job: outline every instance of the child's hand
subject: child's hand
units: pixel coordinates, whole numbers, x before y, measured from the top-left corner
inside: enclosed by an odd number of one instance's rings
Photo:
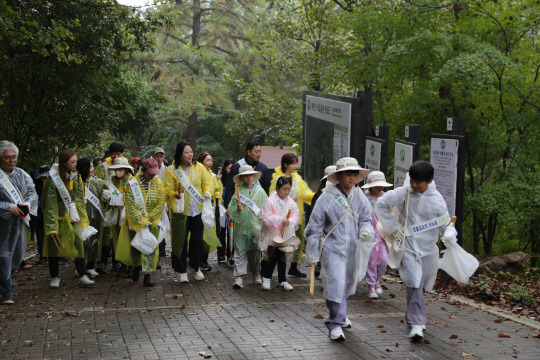
[[[181,191],[177,191],[175,195],[176,200],[177,199],[180,199],[182,194],[182,193]]]
[[[240,212],[242,211],[243,207],[241,203],[238,203],[237,206],[237,211]]]
[[[289,226],[290,222],[287,218],[284,218],[282,222],[284,226]]]
[[[297,202],[303,198],[299,195],[296,196],[292,199],[296,202]]]

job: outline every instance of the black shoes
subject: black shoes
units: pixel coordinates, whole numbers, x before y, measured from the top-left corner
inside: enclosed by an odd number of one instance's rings
[[[200,268],[201,271],[211,271],[211,268],[208,263],[202,263],[199,268]]]
[[[137,266],[133,269],[133,272],[131,278],[133,282],[138,282],[140,277],[140,273],[142,268],[143,267]]]
[[[153,287],[155,286],[154,282],[152,282],[151,278],[151,274],[145,274],[144,277],[143,285],[147,287]]]

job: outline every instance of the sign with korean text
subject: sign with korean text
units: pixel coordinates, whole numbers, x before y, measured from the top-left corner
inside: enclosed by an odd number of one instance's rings
[[[433,166],[435,171],[434,175],[434,179],[437,189],[445,199],[450,216],[454,216],[455,214],[456,193],[457,185],[457,175],[458,149],[459,141],[454,139],[432,138],[431,141],[431,152],[430,161]]]

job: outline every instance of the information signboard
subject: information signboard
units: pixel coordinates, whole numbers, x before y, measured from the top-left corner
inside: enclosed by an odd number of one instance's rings
[[[366,139],[365,163],[365,168],[366,168],[372,171],[381,171],[381,141],[377,141],[373,139]]]
[[[458,151],[459,141],[454,139],[440,138],[431,138],[431,150],[430,161],[433,166],[435,171],[434,175],[434,179],[437,189],[445,199],[450,216],[454,216],[456,212],[456,202],[457,182],[458,168],[457,170],[458,156]]]
[[[404,185],[405,177],[409,169],[413,162],[413,158],[414,146],[401,141],[396,140],[395,144],[394,169],[394,188],[400,187]]]

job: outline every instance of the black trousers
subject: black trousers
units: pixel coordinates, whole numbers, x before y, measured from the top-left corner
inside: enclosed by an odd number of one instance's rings
[[[279,283],[286,282],[286,258],[285,253],[281,251],[276,247],[272,246],[268,246],[267,255],[269,260],[262,263],[262,274],[264,278],[271,279],[276,265],[277,263],[278,271],[278,279]]]
[[[189,244],[189,265],[194,271],[198,271],[200,266],[201,258],[203,251],[203,237],[204,227],[202,221],[201,214],[193,217],[188,215],[187,219],[186,236],[181,255],[179,259],[174,256],[171,257],[173,269],[177,272],[183,273],[187,272],[188,241],[188,236],[190,237]]]
[[[43,253],[43,244],[45,235],[44,230],[44,224],[43,215],[41,211],[41,209],[38,210],[38,215],[36,216],[30,215],[31,217],[30,226],[31,224],[31,229],[35,232],[36,236],[38,249],[38,253],[41,257]]]
[[[59,277],[59,258],[57,257],[49,257],[49,268],[50,274],[52,278]],[[86,268],[85,259],[83,258],[76,258],[75,260],[75,264],[77,272],[81,277],[86,274]]]

